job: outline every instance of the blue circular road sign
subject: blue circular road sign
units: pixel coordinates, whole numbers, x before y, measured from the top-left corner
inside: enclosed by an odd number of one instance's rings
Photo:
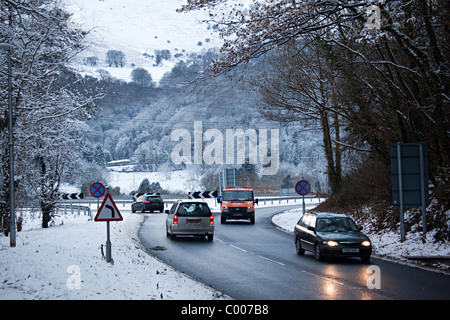
[[[106,190],[105,186],[102,183],[98,182],[94,182],[90,187],[90,194],[94,197],[98,198],[103,196],[104,195]]]
[[[304,180],[298,181],[295,187],[295,191],[300,195],[304,196],[310,193],[311,189],[311,187],[308,181]]]

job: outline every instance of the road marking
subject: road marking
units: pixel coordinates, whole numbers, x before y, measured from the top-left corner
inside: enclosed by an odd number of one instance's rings
[[[234,245],[227,243],[224,241],[216,237],[215,240],[217,240],[222,243],[229,246],[242,252],[247,253],[251,255],[255,255],[260,258],[277,264],[280,265],[285,266],[285,264],[275,260],[259,255],[248,251],[244,249]]]
[[[230,244],[229,246],[233,247],[234,248],[243,252],[247,253],[249,252],[241,248]]]
[[[256,255],[259,257],[268,261],[270,261],[277,264],[284,266],[285,266],[285,264],[274,260],[260,255]]]

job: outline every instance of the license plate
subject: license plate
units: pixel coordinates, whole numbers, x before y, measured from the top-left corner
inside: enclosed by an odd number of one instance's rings
[[[200,223],[201,221],[201,219],[189,219],[188,218],[187,223]]]
[[[343,248],[342,251],[344,253],[359,253],[359,248]]]

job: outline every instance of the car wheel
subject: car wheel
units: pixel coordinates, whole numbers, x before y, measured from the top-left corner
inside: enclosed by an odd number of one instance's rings
[[[207,240],[208,242],[212,242],[213,241],[214,235],[212,234],[208,234],[207,236]]]
[[[141,206],[141,213],[145,213],[145,211],[144,206]]]
[[[362,256],[360,257],[362,262],[364,263],[368,263],[370,260],[370,255],[368,256]]]
[[[314,248],[314,251],[316,260],[320,261],[323,260],[323,256],[321,254],[320,250],[320,246],[317,242]]]
[[[225,224],[226,222],[226,216],[225,218],[222,214],[221,219],[221,224]]]
[[[132,210],[131,208],[132,213],[135,213],[136,211],[132,205]]]
[[[301,242],[299,238],[297,237],[296,236],[295,243],[297,255],[304,255],[305,251],[301,246]]]

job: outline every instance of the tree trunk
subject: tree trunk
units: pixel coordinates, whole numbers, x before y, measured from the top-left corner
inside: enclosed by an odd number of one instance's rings
[[[48,228],[48,225],[51,220],[53,211],[53,204],[46,203],[43,201],[41,201],[42,220],[42,228]]]
[[[333,150],[331,138],[330,131],[328,116],[327,112],[320,108],[319,115],[320,113],[320,118],[323,134],[323,141],[324,145],[323,145],[326,157],[329,180],[331,191],[331,195],[335,194],[339,191],[340,185],[340,173],[336,169],[335,163],[333,155]]]
[[[47,168],[44,157],[38,154],[37,159],[37,163],[40,170],[40,203],[42,215],[42,228],[48,228],[48,225],[51,220],[53,211],[53,203],[49,199],[46,188],[46,181]]]

